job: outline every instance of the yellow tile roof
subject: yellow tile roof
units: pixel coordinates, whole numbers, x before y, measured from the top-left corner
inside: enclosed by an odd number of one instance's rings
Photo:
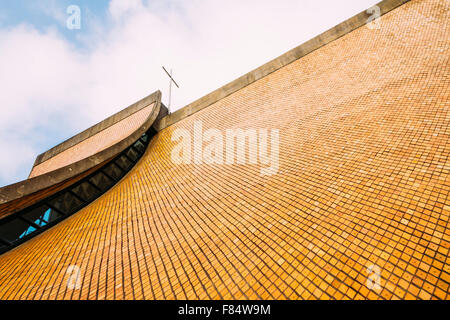
[[[360,28],[296,61],[160,132],[151,143],[144,158],[119,184],[91,205],[44,233],[0,257],[0,299],[215,299],[224,298],[304,299],[448,299],[450,278],[449,179],[450,34],[448,1],[416,0],[407,3],[382,17],[380,29]],[[258,164],[220,165],[173,164],[170,154],[176,143],[170,140],[175,129],[184,128],[191,132],[195,121],[202,121],[204,129],[275,128],[280,132],[279,172],[274,175],[261,177]],[[69,265],[80,268],[79,289],[67,285],[75,273]],[[380,289],[373,286],[378,271]]]

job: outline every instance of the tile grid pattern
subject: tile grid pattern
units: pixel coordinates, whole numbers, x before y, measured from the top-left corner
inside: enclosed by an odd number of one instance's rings
[[[450,121],[449,3],[433,0],[414,0],[383,16],[380,30],[360,28],[159,133],[150,144],[146,155],[121,183],[88,207],[50,230],[0,257],[0,299],[368,299],[449,299],[450,270],[449,187]],[[175,165],[171,160],[173,129],[182,128],[192,131],[194,121],[202,121],[204,129],[276,128],[280,130],[280,167],[277,175],[260,177],[260,165]],[[67,287],[69,265],[81,267],[81,288],[73,291]],[[366,286],[371,265],[379,266],[381,290],[371,290]]]

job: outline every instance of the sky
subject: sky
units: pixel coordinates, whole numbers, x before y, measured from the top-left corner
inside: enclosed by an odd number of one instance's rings
[[[0,187],[26,179],[37,155],[157,90],[161,90],[163,103],[167,105],[169,81],[162,68],[173,69],[175,79],[180,86],[172,91],[172,111],[180,108],[308,40],[356,14],[376,4],[379,0],[226,0],[17,0],[0,2],[0,149],[3,155],[0,159]],[[72,27],[76,21],[71,5],[79,7],[79,29]]]

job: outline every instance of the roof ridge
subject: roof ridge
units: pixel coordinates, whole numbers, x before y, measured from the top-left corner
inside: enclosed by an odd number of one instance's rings
[[[166,116],[153,125],[158,132],[169,126],[215,103],[278,70],[316,50],[334,41],[368,23],[373,13],[367,11],[377,5],[380,9],[380,17],[411,0],[384,0],[344,21],[332,28],[324,32],[255,69],[200,98],[180,109]]]

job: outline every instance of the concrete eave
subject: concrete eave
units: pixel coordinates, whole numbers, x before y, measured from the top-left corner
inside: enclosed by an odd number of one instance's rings
[[[11,203],[15,201],[19,204],[14,212],[39,201],[42,198],[50,195],[46,192],[42,193],[46,195],[42,197],[33,197],[32,201],[19,201],[26,197],[43,191],[57,185],[76,178],[86,172],[113,158],[140,138],[144,133],[150,129],[160,114],[161,106],[161,93],[159,90],[137,102],[116,114],[108,118],[86,130],[67,140],[37,157],[34,166],[35,166],[86,139],[105,129],[147,106],[154,103],[153,109],[148,117],[143,124],[131,134],[115,144],[93,155],[71,164],[47,173],[19,182],[0,188],[0,218],[12,213],[10,208],[7,212],[4,212],[6,207],[11,208],[15,205]],[[64,183],[64,188],[68,185]]]

